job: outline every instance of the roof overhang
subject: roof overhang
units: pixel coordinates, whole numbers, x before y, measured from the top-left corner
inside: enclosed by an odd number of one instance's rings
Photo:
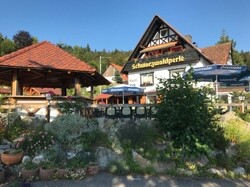
[[[140,51],[140,53],[143,53],[153,51],[162,49],[172,47],[176,45],[178,43],[176,42],[169,42],[167,43],[155,46],[148,47]]]

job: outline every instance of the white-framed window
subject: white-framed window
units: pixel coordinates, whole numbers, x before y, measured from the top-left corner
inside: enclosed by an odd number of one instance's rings
[[[143,86],[150,86],[154,84],[154,74],[152,71],[151,73],[147,73],[143,74],[140,75],[140,85]]]
[[[178,68],[180,69],[175,69],[169,70],[169,78],[172,79],[178,74],[181,76],[182,76],[185,70],[184,68]]]

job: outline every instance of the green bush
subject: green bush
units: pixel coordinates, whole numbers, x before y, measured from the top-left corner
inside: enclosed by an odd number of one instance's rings
[[[201,87],[195,88],[195,83],[192,79],[191,75],[187,76],[185,80],[178,75],[173,79],[160,79],[160,83],[157,89],[158,97],[159,95],[160,102],[157,106],[157,111],[156,119],[159,123],[160,130],[166,134],[169,134],[170,139],[173,143],[173,147],[182,150],[183,157],[194,154],[206,153],[215,146],[214,140],[218,137],[223,137],[223,133],[216,123],[217,120],[216,115],[219,111],[214,108],[212,100],[209,96],[211,96],[211,89],[205,87],[199,88]]]
[[[4,134],[4,138],[10,141],[16,140],[15,139],[20,137],[20,135],[21,135],[27,131],[27,126],[26,124],[17,113],[13,112],[14,113],[8,113],[5,119],[4,120],[5,125]]]
[[[236,144],[237,149],[237,153],[238,161],[242,160],[243,161],[249,160],[250,158],[250,138],[249,133],[250,135],[249,125],[243,121],[238,119],[230,119],[230,122],[229,120],[225,122],[226,121],[221,122],[221,126],[223,126],[225,133],[225,137],[231,141],[229,142],[232,142]]]
[[[109,169],[108,169],[110,173],[116,174],[119,175],[125,175],[129,173],[130,172],[129,168],[126,163],[125,161],[114,161],[109,165]]]
[[[125,175],[133,173],[140,174],[153,174],[155,173],[154,169],[150,167],[142,168],[133,160],[131,159],[126,159],[128,160],[118,161],[114,161],[110,164],[108,169],[111,173],[119,175]]]
[[[53,134],[62,146],[64,149],[69,150],[80,143],[80,138],[85,129],[87,128],[88,124],[88,120],[76,114],[66,114],[68,115],[63,115],[59,116],[53,121],[51,123],[47,123],[45,126],[46,131],[47,131]]]
[[[142,121],[137,121],[131,120],[124,124],[118,129],[117,136],[125,153],[128,158],[131,157],[131,153],[132,149],[136,150],[138,152],[143,156],[146,158],[150,159],[155,157],[155,153],[156,151],[153,145],[156,141],[159,134],[154,126],[150,124],[146,124]]]
[[[97,128],[86,132],[82,132],[82,133],[80,137],[80,144],[82,144],[84,150],[89,150],[98,146],[110,147],[111,145],[111,143],[109,139],[107,134],[99,129]]]
[[[55,144],[55,139],[52,134],[46,131],[41,127],[42,128],[37,128],[33,131],[30,131],[28,135],[27,133],[24,140],[19,146],[20,148],[25,151],[27,155],[34,156],[41,153],[45,150],[48,149]]]
[[[250,110],[246,110],[243,114],[240,110],[235,110],[235,111],[237,115],[238,116],[245,121],[250,122]]]
[[[59,102],[56,103],[56,106],[62,114],[69,114],[78,113],[80,112],[82,108],[87,106],[87,102],[84,100],[80,99],[74,100],[76,101],[71,100],[71,97],[68,97],[67,101]]]

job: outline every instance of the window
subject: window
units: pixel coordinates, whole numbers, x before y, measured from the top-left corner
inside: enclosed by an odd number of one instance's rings
[[[143,86],[150,86],[154,84],[154,80],[153,76],[154,78],[154,74],[152,71],[151,73],[143,74],[140,75],[140,85]]]
[[[177,74],[181,74],[179,75],[182,76],[184,72],[184,69],[172,69],[174,70],[170,70],[170,79],[173,79]]]
[[[168,34],[168,30],[167,29],[163,29],[161,30],[160,31],[160,38],[166,37]]]

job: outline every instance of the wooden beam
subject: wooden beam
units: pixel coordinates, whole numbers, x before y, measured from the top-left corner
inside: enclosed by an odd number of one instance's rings
[[[91,92],[90,90],[91,94],[90,92],[91,96],[90,94],[90,99],[93,99],[94,97],[94,89],[92,85],[91,87]]]
[[[81,88],[80,79],[76,77],[75,80],[75,96],[81,96]]]
[[[12,72],[12,81],[11,90],[11,94],[14,96],[18,95],[18,70],[17,69],[13,69]]]

